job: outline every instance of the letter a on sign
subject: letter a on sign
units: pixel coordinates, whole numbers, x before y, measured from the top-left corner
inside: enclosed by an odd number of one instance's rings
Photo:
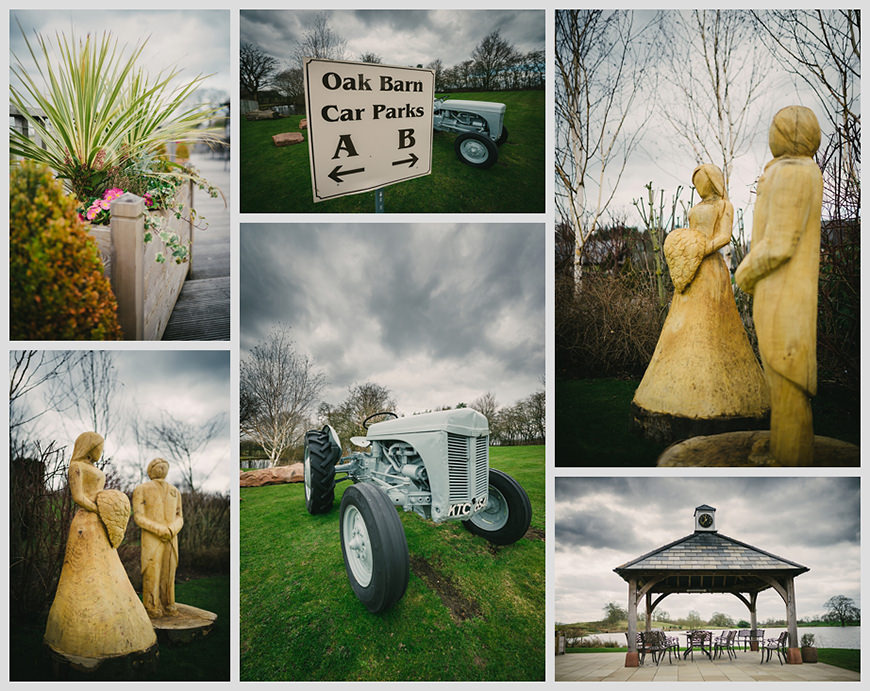
[[[339,139],[338,145],[332,158],[335,159],[339,158],[341,151],[347,151],[347,157],[352,157],[359,156],[354,146],[350,135],[341,135]]]
[[[309,58],[304,60],[306,110],[308,117],[308,140],[314,202],[373,190],[431,173],[434,105],[434,72],[431,70]],[[354,116],[343,119],[338,115],[346,113]]]

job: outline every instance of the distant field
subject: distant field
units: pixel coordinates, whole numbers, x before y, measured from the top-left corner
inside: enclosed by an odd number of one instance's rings
[[[505,124],[509,131],[509,138],[499,149],[499,159],[491,169],[482,170],[465,165],[456,158],[454,151],[454,133],[434,132],[432,174],[384,188],[385,213],[543,213],[545,209],[545,93],[541,91],[451,93],[452,98],[506,103]],[[297,115],[277,120],[263,121],[240,120],[240,179],[241,213],[374,213],[374,193],[370,192],[314,203],[311,188],[308,143],[276,148],[271,141],[274,134],[299,131],[299,121],[305,116]]]
[[[370,614],[353,594],[345,573],[340,544],[338,503],[347,483],[339,484],[332,512],[312,517],[305,509],[302,484],[241,488],[240,519],[240,680],[544,680],[545,666],[545,579],[544,506],[545,476],[544,446],[491,448],[491,464],[515,477],[529,493],[533,514],[530,531],[514,545],[495,548],[454,521],[437,525],[400,511],[412,563],[407,593],[393,609],[378,615]]]

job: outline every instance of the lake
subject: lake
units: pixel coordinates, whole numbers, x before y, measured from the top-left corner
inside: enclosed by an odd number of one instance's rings
[[[814,646],[818,648],[837,648],[860,649],[860,626],[838,627],[798,627],[798,632],[799,637],[805,633],[812,633],[815,637]],[[605,641],[614,641],[620,646],[625,646],[626,642],[625,633],[603,633],[590,636]],[[768,629],[764,628],[764,638],[776,638],[785,628]],[[680,630],[668,631],[669,635],[680,635],[681,644],[685,645],[684,631]],[[714,630],[714,636],[720,635],[718,631]],[[638,630],[643,630],[641,625]]]

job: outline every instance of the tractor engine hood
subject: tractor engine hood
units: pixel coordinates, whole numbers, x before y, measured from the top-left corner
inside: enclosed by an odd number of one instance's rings
[[[475,101],[471,100],[449,99],[435,105],[436,110],[454,110],[462,112],[490,113],[498,115],[503,115],[506,110],[506,105],[502,103]]]
[[[370,425],[366,437],[371,440],[381,440],[392,439],[398,436],[413,433],[433,432],[442,431],[454,434],[475,437],[488,435],[489,431],[487,417],[469,407],[460,409],[440,411],[379,422]]]

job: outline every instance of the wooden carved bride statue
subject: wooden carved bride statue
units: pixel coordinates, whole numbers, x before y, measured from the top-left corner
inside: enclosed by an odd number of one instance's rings
[[[68,473],[71,496],[78,507],[70,526],[63,565],[54,600],[49,613],[44,638],[45,643],[56,653],[80,667],[95,668],[104,660],[148,651],[156,645],[156,635],[143,605],[131,584],[116,549],[123,539],[130,513],[130,504],[126,494],[117,490],[104,490],[106,476],[94,463],[100,459],[103,449],[103,438],[95,432],[85,432],[76,439]]]
[[[769,408],[769,398],[762,371],[750,345],[735,303],[729,270],[718,250],[730,242],[734,209],[727,196],[723,173],[715,165],[705,164],[694,169],[692,181],[702,200],[689,211],[689,227],[672,231],[665,240],[664,251],[674,286],[674,295],[655,350],[632,402],[633,419],[646,436],[662,442],[669,442],[693,436],[762,425]]]

